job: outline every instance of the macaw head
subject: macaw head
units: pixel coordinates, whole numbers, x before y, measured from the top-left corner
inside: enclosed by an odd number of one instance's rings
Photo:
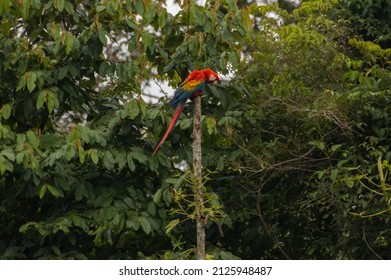
[[[217,73],[216,73],[209,68],[202,70],[203,74],[204,74],[205,80],[206,83],[210,83],[214,84],[218,82],[220,79]]]

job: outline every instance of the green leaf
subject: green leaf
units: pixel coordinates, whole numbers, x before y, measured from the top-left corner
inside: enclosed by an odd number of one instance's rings
[[[47,104],[49,113],[51,113],[53,110],[58,108],[59,106],[59,101],[57,96],[56,93],[50,90],[48,91],[47,92]]]
[[[89,230],[88,229],[88,226],[85,219],[77,215],[72,215],[69,217],[72,222],[75,226],[79,227],[85,231]]]
[[[58,75],[58,77],[56,77],[60,80],[62,80],[67,76],[68,72],[68,66],[63,66],[65,67],[61,67],[57,70],[59,70]]]
[[[92,162],[96,165],[98,164],[99,160],[98,151],[95,149],[90,149],[90,155]]]
[[[194,15],[196,24],[202,26],[206,25],[205,24],[205,13],[199,9],[202,7],[197,6],[193,6],[192,5],[191,10]]]
[[[58,135],[44,134],[40,137],[40,139],[39,140],[42,148],[45,149],[50,149],[52,148],[60,145],[62,139],[63,138]]]
[[[27,138],[29,142],[32,147],[37,148],[39,145],[39,140],[36,135],[33,131],[29,130],[27,133]]]
[[[145,10],[143,0],[136,0],[136,8],[137,14],[142,16],[143,15]]]
[[[132,76],[130,76],[132,72],[132,64],[130,63],[118,63],[120,64],[116,64],[116,72],[120,80],[128,81],[127,80]],[[129,106],[129,103],[128,104]]]
[[[245,9],[242,9],[242,24],[245,30],[248,32],[252,29],[252,21],[250,17],[249,12],[247,8],[243,8]]]
[[[50,247],[55,255],[57,256],[61,256],[61,252],[59,248],[57,246],[53,245],[50,246]]]
[[[132,209],[136,208],[135,207],[135,203],[133,199],[129,197],[125,197],[127,198],[124,198],[124,201],[127,206]]]
[[[10,11],[11,0],[2,0],[4,1],[0,1],[0,14],[4,13],[2,12],[4,11],[5,13],[9,13]]]
[[[313,140],[311,141],[307,142],[311,145],[315,146],[321,150],[324,150],[325,148],[325,143],[322,141]]]
[[[140,216],[138,220],[139,220],[141,227],[146,234],[149,235],[151,231],[151,226],[149,222],[145,217],[141,216]]]
[[[28,64],[28,57],[22,57],[19,61],[19,70],[20,74],[26,73],[24,72],[26,71]]]
[[[229,7],[229,11],[232,12],[236,11],[237,6],[236,5],[236,0],[227,0],[228,5]]]
[[[136,167],[131,154],[127,154],[127,162],[128,166],[131,171],[135,171]]]
[[[0,173],[1,175],[5,173],[6,167],[6,161],[2,154],[0,154]]]
[[[129,115],[130,119],[134,119],[138,116],[140,112],[140,107],[139,109],[138,103],[136,99],[132,99],[129,103],[129,107],[128,105],[129,111]]]
[[[69,32],[66,32],[65,41],[66,49],[65,47],[66,53],[67,54],[68,54],[72,51],[74,43],[74,38],[71,32],[67,31]]]
[[[106,61],[104,61],[100,64],[99,69],[99,74],[103,76],[104,76],[110,73],[111,75],[110,71],[111,69],[111,65]]]
[[[192,124],[193,120],[192,118],[184,118],[186,119],[182,119],[180,122],[180,128],[184,130],[185,129],[189,128]]]
[[[174,61],[172,60],[166,65],[165,65],[162,71],[162,73],[166,73],[172,70],[175,66]]]
[[[160,28],[162,28],[166,25],[167,21],[167,10],[164,8],[159,12],[158,17],[158,23]]]
[[[96,5],[96,10],[97,12],[101,12],[105,10],[106,8],[107,7],[98,5],[97,7]]]
[[[107,10],[110,14],[114,15],[117,10],[118,10],[119,6],[119,0],[112,0],[108,3],[107,8]]]
[[[132,228],[136,231],[139,230],[140,226],[140,224],[138,220],[132,219],[128,219],[126,222],[126,226],[130,228]]]
[[[164,209],[160,208],[159,207],[158,212],[159,217],[165,220],[167,217],[167,213]]]
[[[45,236],[46,234],[46,228],[41,224],[43,223],[39,223],[35,225],[36,229],[41,236]]]
[[[166,227],[166,234],[169,234],[180,222],[180,220],[179,219],[175,219],[175,220],[170,221]]]
[[[141,98],[138,100],[137,99],[139,107],[142,115],[145,115],[146,114],[147,106],[146,102]]]
[[[17,134],[17,144],[20,145],[24,144],[26,140],[26,134]]]
[[[45,229],[42,225],[41,223],[33,222],[29,222],[25,224],[24,224],[19,228],[19,232],[23,233],[27,231],[30,227],[34,227],[43,237],[46,233],[46,231]]]
[[[20,164],[25,160],[23,159],[27,156],[25,152],[19,152],[21,153],[17,153],[15,159],[17,164]]]
[[[152,230],[160,230],[161,226],[161,224],[160,219],[156,219],[150,216],[145,217],[147,218],[151,226]]]
[[[47,185],[45,184],[41,186],[39,193],[39,197],[41,200],[44,196],[47,190]]]
[[[338,172],[338,169],[333,169],[330,174],[330,179],[334,182],[336,180]]]
[[[353,188],[354,184],[354,181],[349,179],[345,180],[346,185],[350,188]]]
[[[153,200],[155,204],[158,204],[160,202],[162,194],[163,189],[158,189],[153,196]]]
[[[97,30],[99,39],[100,41],[104,46],[107,45],[107,41],[106,32],[107,31],[103,30],[100,26]]]
[[[220,251],[220,256],[222,260],[239,260],[241,259],[237,257],[229,252],[224,251]]]
[[[109,170],[114,170],[115,160],[111,151],[109,150],[108,150],[103,153],[102,161],[105,168]]]
[[[212,133],[217,133],[216,124],[216,119],[215,119],[212,117],[206,117],[205,119],[207,127],[207,131],[209,135],[214,134]]]
[[[23,88],[25,88],[27,82],[26,78],[26,74],[28,73],[26,73],[21,77],[20,78],[18,82],[18,84],[16,88],[16,91],[20,91]]]
[[[136,50],[138,44],[137,37],[138,36],[134,36],[129,40],[128,47],[128,51],[130,52],[134,52],[132,51]]]
[[[158,166],[159,162],[157,157],[149,157],[148,161],[149,165],[149,167],[152,171],[156,171]]]
[[[168,178],[164,181],[169,184],[176,185],[180,179],[181,178],[176,178],[177,177],[173,178]]]
[[[143,164],[144,163],[146,163],[148,159],[145,155],[145,154],[141,152],[134,149],[133,150],[131,153],[131,156],[138,161]]]
[[[21,4],[22,5],[21,10],[22,15],[23,19],[27,19],[29,15],[30,4],[30,0],[23,0]]]
[[[105,192],[96,199],[94,203],[94,206],[99,208],[101,207],[105,207],[103,208],[109,207],[112,203],[114,195],[115,197],[115,192]]]
[[[170,190],[169,189],[165,189],[163,192],[163,198],[166,203],[167,206],[171,204],[172,200],[172,195]]]
[[[148,24],[152,22],[156,14],[156,9],[157,3],[152,3],[152,4],[143,15],[143,19],[146,21],[144,22]]]
[[[19,232],[23,233],[26,232],[26,231],[30,226],[32,223],[36,223],[34,222],[29,222],[27,223],[26,223],[21,226],[20,225]]]
[[[150,108],[147,110],[148,118],[153,120],[156,119],[157,115],[159,114],[159,110],[155,108]]]
[[[228,55],[229,59],[232,64],[233,67],[236,68],[237,68],[239,64],[239,60],[238,55],[236,52],[229,52]]]
[[[41,0],[31,0],[31,7],[35,9],[39,9],[41,6]]]
[[[3,118],[6,120],[10,118],[11,114],[11,112],[12,108],[10,104],[4,104],[1,110]]]
[[[54,3],[54,7],[57,8],[58,11],[61,12],[63,11],[65,3],[65,0],[55,0]]]
[[[81,146],[79,146],[78,149],[79,160],[81,164],[83,164],[85,160],[85,154],[86,154],[83,147]]]
[[[73,15],[74,13],[74,8],[72,3],[68,1],[65,1],[65,5],[64,6],[66,11],[69,15]]]
[[[80,201],[83,198],[85,190],[85,186],[84,185],[80,185],[76,188],[75,195],[75,199],[76,201]]]
[[[125,20],[126,24],[134,30],[137,30],[138,29],[138,25],[132,20],[130,18],[126,18]]]
[[[336,145],[332,145],[330,149],[331,149],[332,152],[338,151],[337,150],[341,147],[343,146],[340,144],[334,144]]]
[[[11,29],[11,22],[9,21],[3,21],[2,24],[3,34],[7,37],[9,36]],[[20,73],[24,73],[24,72],[26,68],[25,68],[23,69],[20,65],[19,70],[20,68]],[[0,11],[1,9],[1,3],[3,3],[10,0],[5,0],[4,2],[0,1]],[[9,8],[6,6],[5,10],[9,10]],[[27,67],[27,62],[25,66],[26,67]],[[2,14],[1,10],[0,13],[1,14]],[[6,12],[9,13],[9,12],[10,11]]]
[[[37,99],[36,106],[36,107],[38,110],[42,108],[44,104],[46,97],[46,91],[40,91],[40,92]]]
[[[33,72],[29,72],[25,74],[28,74],[27,84],[27,88],[29,92],[31,92],[35,89],[36,85],[37,77],[35,73]]]
[[[62,197],[64,196],[62,192],[62,191],[59,190],[53,186],[49,184],[47,184],[47,188],[51,194],[55,197]]]
[[[67,144],[65,152],[66,157],[67,161],[69,161],[74,157],[76,153],[74,144],[72,143],[68,143],[70,144]]]
[[[150,215],[154,216],[156,213],[156,207],[154,202],[152,201],[148,203],[147,210]]]
[[[15,155],[13,151],[9,148],[3,150],[2,149],[1,154],[7,158],[11,161],[15,161]]]
[[[218,161],[217,164],[216,169],[219,171],[223,171],[224,169],[225,160],[225,156],[221,156]]]
[[[69,64],[67,67],[69,72],[73,78],[74,77],[75,77],[79,75],[79,71],[78,67],[77,67],[73,64]]]
[[[30,160],[30,168],[33,169],[33,170],[38,168],[39,166],[39,162],[37,158],[33,155],[30,154],[29,156]]]
[[[152,54],[153,52],[154,54],[154,41],[153,37],[148,31],[144,31],[142,34],[142,40],[144,48],[144,50],[145,52],[148,48]]]

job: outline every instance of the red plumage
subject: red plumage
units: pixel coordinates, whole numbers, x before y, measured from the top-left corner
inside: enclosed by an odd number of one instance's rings
[[[191,73],[188,76],[184,81],[174,93],[174,96],[168,105],[171,106],[178,105],[177,109],[165,133],[157,145],[152,155],[156,155],[155,154],[168,136],[173,129],[183,109],[185,104],[189,98],[192,100],[201,94],[205,87],[205,84],[213,83],[220,80],[219,76],[215,72],[208,68],[201,70],[195,70]]]

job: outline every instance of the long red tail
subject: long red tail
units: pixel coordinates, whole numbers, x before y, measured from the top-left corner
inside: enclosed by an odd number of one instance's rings
[[[156,153],[167,137],[170,133],[174,127],[179,116],[184,108],[185,102],[181,102],[178,106],[178,107],[165,133],[160,140],[153,153],[152,156]]]

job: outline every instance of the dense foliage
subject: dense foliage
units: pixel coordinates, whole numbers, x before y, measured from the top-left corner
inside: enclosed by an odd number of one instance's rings
[[[209,67],[230,77],[214,87],[208,87],[203,98],[203,162],[205,179],[207,228],[207,257],[218,259],[238,258],[249,259],[363,259],[390,258],[390,190],[387,175],[391,168],[390,131],[391,57],[389,26],[390,10],[388,1],[343,0],[339,1],[314,0],[302,2],[300,6],[243,4],[238,7],[235,0],[209,1],[202,7],[194,1],[182,1],[179,13],[173,16],[165,6],[165,1],[119,0],[49,0],[2,0],[0,4],[0,204],[0,256],[4,259],[174,259],[195,258],[195,206],[192,192],[191,143],[192,103],[187,105],[176,128],[156,156],[150,156],[174,111],[164,106],[168,98],[161,98],[159,104],[148,104],[143,97],[143,86],[147,83],[166,81],[174,87],[193,69]]]

